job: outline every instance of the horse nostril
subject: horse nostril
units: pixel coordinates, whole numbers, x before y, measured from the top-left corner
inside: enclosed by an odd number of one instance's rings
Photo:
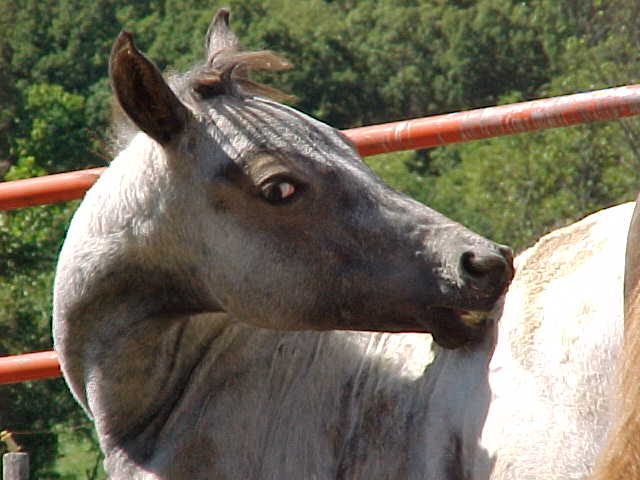
[[[508,260],[509,256],[504,253],[509,253],[511,256],[510,251],[499,254],[491,251],[480,252],[476,251],[468,251],[462,254],[461,259],[461,266],[464,272],[474,277],[483,277],[494,273],[498,274],[504,272],[508,267]]]
[[[511,282],[514,275],[513,254],[510,248],[501,245],[493,244],[485,245],[481,244],[470,247],[459,257],[459,270],[466,294],[474,298],[494,302],[497,297],[503,293]],[[493,304],[485,304],[483,308],[491,308]]]

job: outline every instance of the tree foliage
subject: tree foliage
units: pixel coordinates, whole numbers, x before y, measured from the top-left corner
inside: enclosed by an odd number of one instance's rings
[[[425,201],[460,221],[493,238],[523,248],[548,231],[603,207],[634,198],[640,185],[640,125],[637,120],[629,119],[493,139],[437,149],[430,154],[430,168],[436,172]],[[632,14],[640,10],[636,2],[617,0],[610,2],[541,2],[533,12],[533,22],[542,24],[543,42],[549,58],[550,80],[537,89],[541,97],[585,91],[634,82],[638,77],[638,53],[635,47],[640,39],[640,27]],[[500,100],[510,102],[523,98],[522,92],[516,91]]]
[[[273,49],[289,58],[296,68],[269,81],[299,97],[295,106],[341,129],[349,127],[638,82],[640,60],[640,4],[634,0],[541,0],[537,1],[495,0],[305,0],[229,0],[233,25],[245,47]],[[205,0],[142,0],[125,4],[115,0],[0,0],[0,163],[0,177],[9,180],[105,164],[110,158],[107,131],[110,114],[110,97],[106,65],[112,41],[122,27],[134,31],[137,43],[164,70],[182,70],[202,57],[202,38],[215,8]],[[387,182],[487,236],[523,249],[541,234],[607,205],[633,198],[637,190],[640,167],[640,126],[637,120],[624,120],[494,139],[428,150],[373,157],[366,160]],[[15,353],[50,348],[51,289],[55,259],[75,202],[0,213],[0,329],[0,353]],[[17,436],[33,453],[36,478],[63,478],[52,468],[60,452],[57,433],[87,422],[59,380],[12,385],[0,392],[0,429],[50,432]],[[76,473],[65,473],[64,479],[94,477],[79,468]],[[82,428],[78,435],[91,442]]]

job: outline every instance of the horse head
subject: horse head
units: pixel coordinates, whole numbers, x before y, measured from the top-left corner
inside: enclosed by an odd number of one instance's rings
[[[483,332],[476,312],[488,312],[506,289],[513,275],[511,250],[487,240],[433,210],[390,188],[365,165],[348,139],[337,130],[273,99],[278,93],[249,79],[253,70],[278,71],[289,65],[272,52],[244,52],[229,27],[227,10],[218,11],[205,38],[205,61],[186,73],[164,78],[156,66],[135,47],[131,33],[122,32],[114,43],[109,64],[110,80],[118,104],[135,129],[127,144],[85,200],[75,217],[60,265],[57,284],[58,313],[71,309],[74,288],[85,296],[93,289],[102,295],[136,296],[140,314],[193,313],[222,310],[240,321],[262,327],[286,330],[346,330],[430,332],[441,346],[455,349]]]

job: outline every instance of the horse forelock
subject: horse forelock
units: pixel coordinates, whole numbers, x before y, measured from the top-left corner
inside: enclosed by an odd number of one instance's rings
[[[256,95],[273,99],[277,101],[290,101],[293,97],[265,84],[251,80],[249,76],[251,72],[257,71],[270,72],[278,72],[291,69],[291,64],[283,58],[270,51],[236,51],[232,49],[226,49],[218,52],[210,61],[193,69],[189,75],[190,87],[204,99],[223,94],[230,94],[236,96]]]

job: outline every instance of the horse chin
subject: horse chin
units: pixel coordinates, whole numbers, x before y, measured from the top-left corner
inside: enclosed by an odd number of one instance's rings
[[[434,341],[440,346],[446,349],[456,349],[477,341],[484,338],[489,317],[489,312],[447,309],[443,309],[440,318],[441,321],[440,326],[433,329],[432,334]]]

